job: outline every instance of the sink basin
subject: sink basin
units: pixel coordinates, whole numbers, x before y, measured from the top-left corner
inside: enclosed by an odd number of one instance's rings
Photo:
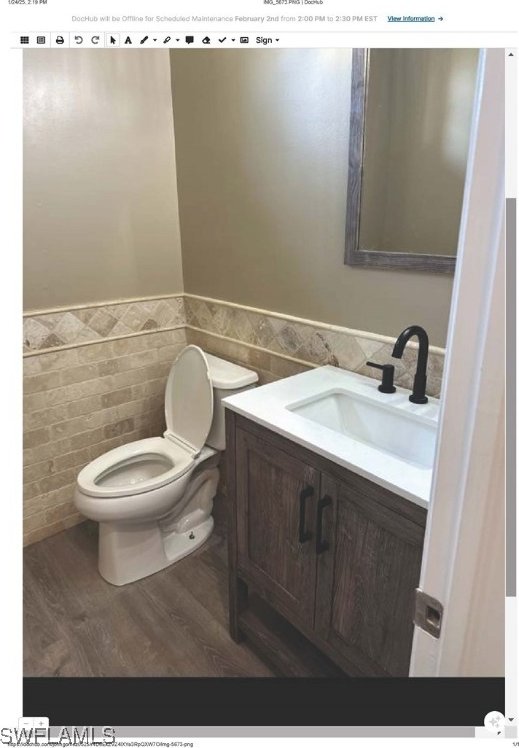
[[[375,448],[394,455],[409,462],[428,468],[432,467],[434,456],[436,433],[435,425],[424,421],[418,416],[376,403],[347,391],[335,388],[313,397],[287,405],[287,409],[301,417]]]
[[[423,507],[428,507],[439,418],[439,401],[431,396],[427,404],[417,404],[409,401],[410,392],[399,386],[393,394],[380,393],[378,380],[332,366],[324,366],[233,395],[223,400],[226,408],[273,431],[339,465]]]

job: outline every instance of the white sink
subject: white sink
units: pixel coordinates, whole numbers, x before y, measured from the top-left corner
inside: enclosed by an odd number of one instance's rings
[[[378,380],[330,366],[324,366],[225,398],[224,403],[227,408],[376,483],[427,509],[429,499],[439,415],[439,400],[430,397],[427,404],[416,404],[409,401],[409,391],[398,387],[395,393],[385,394],[378,390]]]
[[[434,456],[436,433],[436,426],[424,421],[418,416],[388,407],[379,402],[373,402],[363,397],[341,389],[333,389],[316,396],[285,406],[291,411],[302,417],[375,448],[392,454],[405,460],[428,468],[432,467]]]

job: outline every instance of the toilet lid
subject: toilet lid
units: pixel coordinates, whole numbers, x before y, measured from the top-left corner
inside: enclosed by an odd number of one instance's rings
[[[198,451],[204,446],[211,427],[213,414],[213,393],[208,364],[204,353],[198,346],[190,345],[181,351],[171,368],[167,382],[165,400],[165,415],[167,431]]]

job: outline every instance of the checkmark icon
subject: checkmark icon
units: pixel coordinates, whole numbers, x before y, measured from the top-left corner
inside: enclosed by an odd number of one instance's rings
[[[219,42],[222,43],[226,40],[226,37],[225,37],[221,39],[219,39]]]

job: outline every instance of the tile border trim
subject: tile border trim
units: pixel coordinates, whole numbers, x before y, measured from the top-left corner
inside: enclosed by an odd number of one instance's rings
[[[186,325],[182,323],[175,326],[146,330],[118,336],[113,336],[104,338],[78,342],[46,349],[39,349],[23,352],[23,358],[26,358],[44,354],[63,351],[91,345],[99,344],[152,334],[156,334],[164,332],[173,331],[180,329],[185,329]]]
[[[126,300],[119,300],[106,304],[84,305],[73,307],[64,307],[58,310],[40,310],[34,313],[26,312],[23,316],[23,351],[25,355],[60,350],[97,342],[114,340],[139,334],[183,327],[186,321],[183,293],[174,295]]]
[[[296,358],[284,353],[275,351],[247,342],[198,327],[190,324],[186,324],[185,329],[200,333],[226,341],[244,346],[250,349],[258,351],[275,357],[282,358],[295,364],[306,366],[310,368],[317,368],[321,365],[310,361]]]
[[[373,340],[381,343],[394,344],[396,338],[389,336],[380,334],[313,320],[264,309],[254,307],[218,299],[188,293],[184,293],[183,297],[236,309],[240,311],[282,319],[286,321],[309,326],[354,337],[358,337]],[[445,355],[445,348],[437,346],[429,345],[429,352],[441,355]],[[413,348],[418,348],[418,344],[411,340],[407,345]]]
[[[305,318],[228,301],[184,292],[175,292],[177,293],[142,297],[136,297],[84,304],[26,311],[22,315],[23,319],[52,314],[63,314],[77,310],[96,309],[104,307],[145,302],[159,301],[164,299],[183,298],[189,298],[210,303],[216,304],[243,311],[281,319],[298,324],[302,324],[343,334],[372,340],[383,343],[393,343],[395,339],[389,336]],[[99,341],[86,341],[43,350],[51,350],[66,349],[80,345],[88,344]],[[433,353],[444,355],[446,349],[438,346],[430,345],[429,350]],[[149,331],[142,331],[138,333],[133,333],[128,335],[103,338],[109,340],[132,336],[136,334],[142,334]],[[411,341],[407,344],[412,347],[417,347],[417,343]],[[23,355],[32,355],[41,351],[32,351]],[[178,329],[179,326],[164,329]]]
[[[180,292],[154,296],[136,297],[132,297],[120,299],[88,303],[77,305],[23,311],[22,315],[23,319],[32,317],[50,314],[56,314],[79,310],[89,309],[126,304],[130,304],[144,302],[157,301],[165,299],[183,297],[187,294]]]
[[[295,365],[313,366],[332,365],[367,376],[377,378],[378,373],[366,365],[368,360],[381,364],[393,361],[395,368],[395,384],[412,390],[418,343],[409,344],[400,360],[391,359],[395,338],[312,321],[283,314],[260,310],[230,302],[223,302],[186,293],[184,300],[186,319],[186,329],[213,336],[214,340],[228,341],[229,345],[240,344],[250,350],[257,350],[291,362]],[[440,395],[445,351],[437,346],[429,346],[427,393],[435,397]]]
[[[174,294],[118,300],[29,312],[24,312],[24,358],[143,335],[184,329],[212,335],[219,339],[241,344],[250,349],[273,355],[299,365],[314,367],[328,363],[372,376],[373,372],[364,365],[368,355],[374,360],[390,357],[395,338],[389,336],[318,321],[189,293]],[[439,393],[443,371],[445,349],[437,346],[429,346],[432,369],[429,383],[430,395]],[[406,348],[404,359],[397,363],[396,379],[403,386],[411,387],[410,377],[418,343],[412,340]],[[302,345],[298,335],[306,342]],[[255,332],[249,331],[252,323]]]

